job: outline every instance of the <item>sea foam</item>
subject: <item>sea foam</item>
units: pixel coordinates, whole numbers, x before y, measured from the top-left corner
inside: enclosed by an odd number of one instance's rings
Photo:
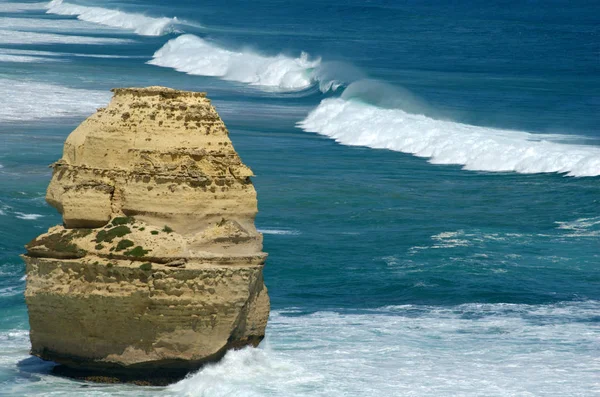
[[[142,56],[113,55],[105,54],[94,54],[72,53],[30,50],[10,49],[0,49],[0,60],[4,59],[5,56],[10,62],[10,57],[17,59],[23,58],[23,62],[55,62],[66,61],[70,60],[60,57],[79,57],[113,59],[130,59],[147,58]]]
[[[259,228],[258,231],[259,232],[263,234],[278,235],[299,235],[300,233],[299,231],[286,229],[279,229],[263,228]]]
[[[25,56],[21,55],[4,54],[0,53],[0,62],[26,63],[34,63],[53,62],[62,61],[59,59],[51,59],[40,57]]]
[[[60,117],[72,117],[93,113],[97,107],[108,102],[111,96],[111,92],[70,88],[58,85],[31,81],[20,81],[0,78],[0,92],[11,92],[11,95],[0,108],[0,122],[13,122]]]
[[[78,19],[85,21],[122,29],[131,30],[140,35],[147,36],[160,36],[174,31],[174,25],[178,23],[177,18],[173,18],[159,17],[161,18],[150,17],[140,14],[130,13],[98,7],[93,7],[83,6],[67,3],[62,0],[54,0],[47,4],[47,13],[51,14],[77,16]]]
[[[579,238],[584,237],[596,237],[600,236],[600,216],[595,217],[585,218],[580,218],[573,221],[561,222],[554,222],[558,225],[557,228],[568,232],[564,235],[567,237]]]
[[[308,53],[303,53],[297,58],[291,57],[281,54],[273,56],[266,56],[250,50],[235,51],[224,48],[216,44],[190,34],[185,34],[171,40],[155,53],[152,59],[148,63],[153,65],[172,68],[178,71],[193,75],[212,76],[221,78],[225,80],[241,82],[258,87],[266,91],[286,92],[304,90],[314,85],[319,81],[315,70],[322,64],[320,59],[310,60]],[[335,87],[335,82],[319,83],[325,90]]]
[[[32,214],[17,212],[15,217],[24,220],[36,220],[44,216],[40,214]]]
[[[124,39],[97,37],[71,35],[63,34],[45,33],[25,31],[15,31],[0,29],[0,44],[77,44],[89,44],[93,45],[108,44],[120,44],[133,42],[130,40]]]
[[[44,2],[32,3],[4,2],[0,3],[0,12],[5,13],[19,13],[25,11],[44,9],[47,3]]]
[[[114,33],[119,30],[111,27],[99,26],[95,24],[74,19],[38,18],[4,17],[0,17],[0,25],[2,29],[22,31],[30,31],[46,33],[57,33],[61,32],[73,35],[81,32],[86,33]]]
[[[540,305],[512,304],[467,304],[451,306],[404,305],[354,312],[321,312],[302,314],[293,309],[272,312],[268,328],[268,336],[259,349],[251,348],[228,352],[220,362],[206,366],[182,381],[160,390],[161,395],[197,397],[244,396],[250,397],[271,396],[323,397],[354,396],[535,396],[596,395],[598,390],[597,374],[600,369],[597,318],[600,301],[579,301]],[[14,368],[19,361],[27,357],[30,346],[26,329],[0,331],[0,371]],[[157,390],[106,384],[96,391],[97,395],[143,396],[155,395]],[[81,383],[63,380],[57,388],[55,377],[45,379],[55,396],[70,396],[81,392]],[[11,395],[27,395],[33,385],[25,380],[7,385]],[[34,368],[35,380],[44,372],[43,368]]]
[[[570,176],[600,176],[600,147],[594,146],[560,143],[551,141],[552,137],[564,138],[563,136],[541,135],[518,131],[497,129],[470,125],[449,121],[438,120],[422,115],[409,113],[399,109],[382,108],[353,99],[332,98],[323,100],[298,126],[306,131],[318,133],[332,138],[341,144],[393,150],[427,158],[434,164],[460,164],[466,170],[498,172],[539,173],[563,173]]]
[[[269,323],[267,344],[259,349],[247,349],[229,352],[220,363],[208,366],[184,380],[167,388],[166,395],[205,396],[213,397],[238,395],[251,396],[440,396],[592,395],[597,388],[596,375],[600,364],[597,359],[600,348],[596,323],[599,301],[586,301],[539,305],[509,304],[467,304],[449,307],[416,305],[392,306],[360,313],[317,312],[306,316],[293,312],[273,312]]]

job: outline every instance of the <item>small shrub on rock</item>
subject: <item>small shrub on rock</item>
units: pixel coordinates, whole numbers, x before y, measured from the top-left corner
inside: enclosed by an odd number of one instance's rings
[[[124,225],[120,225],[107,230],[101,230],[97,233],[96,238],[96,243],[107,242],[112,242],[115,238],[124,236],[131,233],[131,229]]]
[[[149,251],[150,250],[144,250],[143,247],[139,246],[136,246],[136,247],[130,250],[125,252],[124,254],[128,256],[138,257],[142,257],[146,255]]]
[[[116,251],[121,251],[130,247],[134,246],[134,243],[130,240],[126,239],[122,239],[124,240],[119,241],[116,247]]]

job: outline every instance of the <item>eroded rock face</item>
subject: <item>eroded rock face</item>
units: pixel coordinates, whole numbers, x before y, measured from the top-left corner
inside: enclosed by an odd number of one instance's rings
[[[109,105],[84,121],[66,140],[63,158],[53,165],[54,171],[45,199],[63,215],[64,225],[54,227],[28,244],[24,259],[27,265],[26,299],[30,318],[32,354],[63,364],[68,368],[86,373],[127,380],[181,377],[206,362],[220,358],[228,349],[258,344],[263,337],[269,312],[269,300],[262,276],[266,254],[262,252],[262,237],[253,224],[257,209],[256,193],[250,180],[252,173],[241,161],[231,144],[224,124],[204,93],[184,92],[161,87],[114,89],[114,96]]]

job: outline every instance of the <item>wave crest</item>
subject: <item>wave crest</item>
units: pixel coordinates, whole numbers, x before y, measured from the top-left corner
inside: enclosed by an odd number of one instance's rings
[[[332,138],[341,144],[386,149],[412,154],[419,157],[427,157],[432,164],[460,164],[466,170],[498,172],[539,173],[563,173],[569,176],[600,176],[600,147],[583,145],[558,143],[547,140],[561,136],[532,134],[520,131],[496,129],[469,125],[455,122],[438,120],[423,115],[411,114],[399,109],[387,109],[350,99],[332,98],[323,100],[298,126],[306,131],[318,133]]]
[[[156,18],[150,17],[140,14],[127,13],[116,10],[107,9],[99,7],[93,7],[81,6],[63,2],[63,0],[52,0],[46,7],[49,14],[78,16],[76,17],[80,20],[117,28],[132,30],[137,34],[145,36],[160,36],[174,31],[174,25],[178,22],[177,18],[165,18],[167,17]]]
[[[258,87],[266,91],[287,92],[304,90],[318,83],[323,92],[340,86],[338,82],[331,80],[321,81],[318,76],[318,70],[321,64],[321,59],[310,60],[308,54],[303,52],[300,57],[294,58],[281,54],[274,56],[265,56],[249,50],[241,51],[233,51],[222,47],[191,34],[185,34],[169,41],[153,55],[153,59],[147,63],[158,66],[167,67],[192,75],[210,76],[222,78],[224,80],[241,82]]]

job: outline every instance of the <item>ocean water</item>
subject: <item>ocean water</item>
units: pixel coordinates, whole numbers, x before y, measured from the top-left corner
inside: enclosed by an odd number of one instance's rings
[[[0,395],[5,396],[583,396],[600,395],[600,61],[600,3],[586,1],[442,1],[278,0],[235,1],[77,0],[42,2],[0,0]],[[264,272],[273,307],[265,342],[258,348],[231,352],[222,360],[169,387],[94,384],[52,376],[52,365],[29,356],[24,264],[19,257],[25,243],[61,219],[43,200],[52,162],[60,157],[64,138],[87,116],[110,100],[110,87],[150,85],[206,91],[229,128],[236,150],[254,171],[260,211],[257,220],[269,258]]]

